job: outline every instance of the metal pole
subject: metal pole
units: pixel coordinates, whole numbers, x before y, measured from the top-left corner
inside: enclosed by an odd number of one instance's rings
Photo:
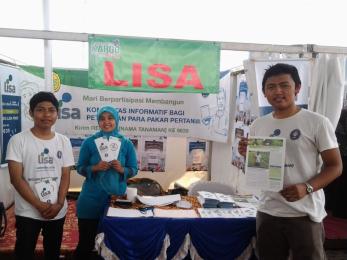
[[[51,41],[47,39],[44,39],[44,70],[45,86],[45,90],[48,91],[53,92],[52,75],[52,54]],[[44,30],[49,30],[50,24],[50,13],[49,8],[50,4],[50,0],[42,0],[43,8],[43,20]]]

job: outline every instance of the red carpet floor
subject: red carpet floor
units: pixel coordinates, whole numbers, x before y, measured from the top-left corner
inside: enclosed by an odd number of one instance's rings
[[[326,235],[326,239],[342,239],[347,240],[347,219],[338,218],[331,216],[329,216],[324,219],[324,224]]]
[[[323,220],[326,234],[326,248],[347,249],[347,219],[336,218],[331,216],[329,216]],[[78,241],[78,227],[76,215],[76,200],[68,200],[68,210],[64,226],[63,240],[61,250],[61,254],[65,256],[66,259],[70,258],[72,253],[76,246]],[[12,206],[7,212],[8,225],[5,236],[0,239],[0,259],[12,259],[16,237],[15,233],[15,229],[14,206]],[[42,237],[40,234],[36,248],[36,252],[39,257],[43,252]]]
[[[332,257],[327,259],[347,259],[347,219],[339,218],[334,217],[330,215],[328,215],[323,221],[325,229],[325,237],[326,237],[324,246],[326,250],[344,250],[343,257],[341,258],[334,258]]]
[[[72,200],[68,200],[68,209],[64,226],[63,239],[62,243],[61,250],[62,255],[71,255],[77,244],[78,240],[78,227],[76,215],[76,201]],[[15,243],[16,236],[15,231],[15,227],[14,206],[7,210],[6,215],[7,213],[8,224],[5,236],[0,238],[0,258],[3,259],[1,256],[7,256],[13,254]],[[42,241],[42,237],[40,234],[36,247],[36,251],[37,255],[42,255],[43,251]]]

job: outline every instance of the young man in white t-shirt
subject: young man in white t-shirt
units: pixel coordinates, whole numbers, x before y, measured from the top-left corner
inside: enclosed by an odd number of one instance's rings
[[[58,111],[59,103],[53,94],[49,92],[39,92],[32,97],[30,101],[30,114],[34,122],[33,128],[24,131],[13,136],[10,140],[7,149],[7,158],[11,182],[15,189],[16,242],[15,247],[15,255],[16,259],[34,259],[34,253],[39,233],[42,229],[44,252],[45,259],[59,259],[63,231],[63,227],[67,208],[66,195],[68,190],[70,179],[70,166],[74,165],[74,161],[71,144],[68,138],[51,130],[58,117]]]
[[[284,188],[279,192],[262,191],[257,217],[257,251],[259,259],[272,259],[276,260],[287,259],[290,251],[294,259],[310,259],[314,260],[325,259],[325,255],[323,246],[324,240],[324,228],[322,224],[323,218],[327,215],[324,208],[325,201],[323,188],[339,176],[342,171],[342,164],[333,127],[327,118],[318,114],[301,108],[295,105],[295,98],[301,88],[301,81],[297,70],[293,65],[279,63],[268,68],[265,73],[262,84],[263,93],[273,108],[273,112],[256,120],[251,126],[250,136],[276,136],[286,138],[286,149],[284,179]],[[246,156],[247,139],[242,139],[239,144],[239,153]]]

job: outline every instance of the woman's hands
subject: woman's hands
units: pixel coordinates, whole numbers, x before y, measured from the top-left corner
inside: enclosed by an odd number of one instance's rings
[[[121,164],[120,161],[116,160],[113,160],[110,162],[110,166],[118,172],[118,173],[123,174],[124,174],[124,169]]]
[[[122,174],[124,173],[124,169],[121,164],[120,161],[116,160],[112,160],[111,162],[101,161],[97,164],[92,167],[92,171],[95,172],[101,171],[105,171],[111,168],[115,170],[119,173]]]
[[[100,160],[102,161],[100,161],[95,165],[92,167],[92,170],[93,172],[104,171],[108,170],[110,168],[110,164],[108,162],[104,161]]]

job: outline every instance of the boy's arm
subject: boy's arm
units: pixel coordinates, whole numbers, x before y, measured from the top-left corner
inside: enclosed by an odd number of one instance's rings
[[[62,206],[63,206],[69,188],[70,182],[70,171],[71,167],[62,167],[62,173],[61,180],[58,192],[58,197],[57,204],[59,204]]]
[[[17,191],[26,201],[32,205],[39,211],[42,216],[48,211],[51,206],[49,203],[46,203],[39,200],[39,199],[34,193],[30,187],[28,183],[24,178],[23,173],[23,167],[22,163],[10,160],[8,162],[8,166],[10,175],[10,179],[12,184]]]

